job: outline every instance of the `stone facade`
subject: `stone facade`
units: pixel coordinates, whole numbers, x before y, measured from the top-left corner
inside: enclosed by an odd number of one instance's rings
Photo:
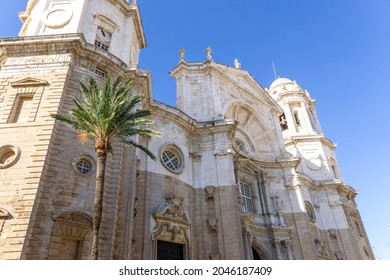
[[[238,62],[232,67],[213,61],[211,49],[207,48],[205,61],[200,63],[187,62],[181,49],[179,62],[170,74],[177,80],[177,107],[172,107],[152,100],[150,72],[137,69],[139,51],[146,46],[138,5],[134,1],[68,0],[30,0],[20,17],[24,24],[19,37],[0,39],[0,196],[0,259],[88,259],[90,253],[96,160],[91,142],[84,146],[72,130],[50,117],[51,113],[66,113],[73,105],[72,98],[79,96],[79,83],[94,77],[101,84],[106,76],[121,76],[134,79],[132,93],[145,95],[142,106],[153,110],[154,127],[164,135],[151,138],[139,137],[138,141],[152,151],[159,158],[155,162],[141,152],[118,142],[114,144],[108,163],[104,201],[103,224],[100,237],[100,258],[105,259],[159,259],[168,257],[166,251],[185,259],[374,259],[354,198],[358,193],[344,182],[335,154],[335,145],[323,135],[315,110],[315,100],[293,80],[279,78],[265,90],[248,72],[242,70]]]

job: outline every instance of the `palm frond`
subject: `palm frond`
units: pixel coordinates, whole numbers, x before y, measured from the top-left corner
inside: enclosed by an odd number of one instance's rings
[[[117,138],[130,145],[140,149],[152,158],[155,158],[151,151],[141,145],[136,143],[128,138],[136,135],[153,136],[160,136],[159,132],[152,129],[146,128],[154,122],[146,118],[151,115],[151,111],[138,109],[143,97],[139,95],[130,96],[131,88],[133,80],[129,79],[124,82],[121,77],[117,77],[112,84],[110,76],[105,81],[103,86],[100,90],[98,84],[93,78],[89,79],[88,84],[80,83],[80,87],[81,97],[75,97],[73,100],[75,107],[70,111],[68,115],[52,114],[53,118],[64,122],[77,132],[80,139],[85,144],[89,138],[98,141],[101,139],[105,139],[110,142]]]
[[[131,146],[138,148],[148,155],[151,159],[156,160],[156,158],[155,156],[150,150],[143,146],[130,139],[124,139],[123,142]]]

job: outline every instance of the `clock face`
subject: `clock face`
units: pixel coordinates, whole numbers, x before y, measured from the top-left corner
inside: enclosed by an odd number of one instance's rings
[[[59,28],[64,26],[69,23],[72,18],[73,14],[72,10],[67,9],[63,8],[59,8],[55,9],[51,8],[46,11],[43,15],[42,21],[47,27],[54,28]]]
[[[111,39],[111,34],[100,27],[98,27],[97,33],[97,37],[100,39],[105,42],[110,43]]]
[[[321,169],[323,164],[320,158],[316,157],[314,157],[310,158],[307,162],[306,160],[306,165],[312,170],[319,170]]]

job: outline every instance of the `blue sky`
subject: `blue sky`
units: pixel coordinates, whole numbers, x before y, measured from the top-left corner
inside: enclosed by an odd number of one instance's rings
[[[389,152],[390,137],[389,108],[390,56],[390,2],[386,0],[330,0],[324,1],[302,0],[234,0],[192,1],[175,0],[163,1],[139,0],[148,47],[140,53],[140,68],[152,71],[153,98],[171,105],[175,105],[175,81],[167,74],[178,62],[180,48],[185,48],[187,61],[203,61],[205,57],[204,49],[208,46],[212,47],[214,61],[233,66],[236,57],[245,69],[265,88],[269,87],[275,78],[272,66],[273,62],[279,76],[295,80],[317,100],[317,111],[325,136],[338,145],[337,158],[346,183],[360,192],[356,200],[377,259],[390,259],[390,186],[387,175],[390,175]],[[21,25],[16,12],[24,10],[27,0],[4,1],[0,13],[0,37],[17,36]]]

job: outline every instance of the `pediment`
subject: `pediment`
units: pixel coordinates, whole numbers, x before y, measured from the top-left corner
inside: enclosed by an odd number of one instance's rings
[[[217,63],[213,63],[214,68],[219,70],[219,75],[223,76],[226,79],[233,83],[244,91],[248,93],[253,97],[257,99],[267,106],[274,109],[280,111],[281,109],[280,107],[262,86],[254,79],[250,73],[244,70],[231,67],[221,64]]]
[[[20,87],[32,87],[45,86],[49,84],[47,81],[33,78],[24,78],[26,79],[19,80],[11,83],[11,86],[15,88]]]
[[[0,208],[0,219],[6,219],[11,216],[9,212],[3,208]]]
[[[87,215],[83,213],[77,212],[61,212],[56,214],[51,218],[55,221],[65,222],[70,223],[76,223],[81,225],[92,226],[93,223],[92,218]]]
[[[119,26],[113,21],[109,18],[108,17],[101,14],[94,14],[94,17],[107,24],[112,28],[117,29],[115,30],[119,30]]]

